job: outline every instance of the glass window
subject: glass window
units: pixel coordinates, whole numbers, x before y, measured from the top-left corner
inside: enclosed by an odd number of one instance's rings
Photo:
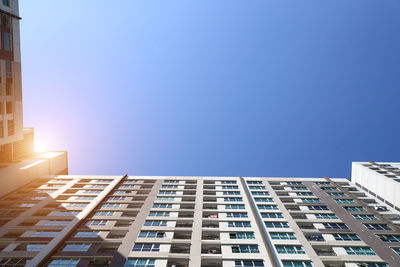
[[[303,250],[302,246],[284,245],[277,245],[275,246],[278,253],[279,254],[305,254],[304,250]]]
[[[236,184],[236,181],[221,181],[221,184]]]
[[[30,237],[53,237],[57,236],[59,232],[43,231],[37,231],[33,233]]]
[[[278,209],[277,205],[265,205],[259,204],[257,205],[258,209],[263,210],[278,210]]]
[[[265,212],[261,213],[261,217],[264,218],[283,218],[283,217],[282,213],[263,213]]]
[[[255,236],[253,232],[234,232],[236,233],[232,233],[228,234],[230,235],[230,239],[255,239]]]
[[[108,221],[104,220],[90,220],[86,222],[85,225],[88,226],[106,226]]]
[[[338,217],[334,214],[326,213],[328,214],[315,214],[316,218],[319,219],[338,219]]]
[[[53,261],[52,259],[48,266],[49,267],[61,267],[63,266],[68,267],[72,267],[77,265],[79,261],[79,259],[54,259]]]
[[[258,245],[235,245],[233,246],[232,247],[232,253],[259,253]]]
[[[347,225],[343,223],[323,223],[323,224],[326,230],[327,229],[348,229]]]
[[[144,224],[144,226],[167,226],[167,221],[159,220],[146,220]]]
[[[297,192],[296,195],[299,196],[313,196],[315,195],[311,192]]]
[[[113,216],[114,214],[114,212],[112,211],[99,211],[101,212],[97,212],[93,215],[96,216]]]
[[[262,181],[247,181],[247,184],[251,184],[255,185],[255,184],[259,185],[263,184]]]
[[[6,32],[5,31],[3,36],[4,38],[4,49],[7,51],[11,51],[11,40],[10,33]]]
[[[344,247],[347,254],[350,255],[376,255],[372,249],[368,247]]]
[[[160,251],[160,244],[142,243],[136,243],[133,248],[132,251],[141,252],[156,252]]]
[[[232,189],[230,190],[235,189],[239,189],[239,187],[237,186],[228,186],[224,185],[223,187],[222,185],[222,189]]]
[[[271,198],[261,198],[257,197],[255,198],[254,198],[256,202],[273,202],[273,199]]]
[[[311,267],[313,266],[311,262],[307,261],[290,261],[284,260],[283,262],[282,260],[283,266],[284,267]]]
[[[225,204],[225,209],[245,209],[245,205],[243,204],[227,204],[226,206]]]
[[[235,263],[234,267],[251,267],[264,266],[264,264],[262,260],[236,260]]]
[[[264,186],[249,186],[249,189],[252,190],[264,190],[267,188]]]
[[[326,207],[328,206],[315,205],[311,205],[313,206],[307,206],[309,210],[330,210]]]
[[[261,195],[268,196],[271,194],[269,192],[265,191],[252,191],[252,193],[251,191],[252,195]]]
[[[229,222],[228,223],[228,227],[251,227],[251,226],[250,222],[246,221],[231,221]]]
[[[278,240],[295,240],[296,238],[295,234],[294,233],[278,232],[270,232],[271,239]]]
[[[355,234],[333,234],[333,238],[334,236],[335,240],[342,241],[360,241],[360,238]]]
[[[289,226],[287,222],[265,222],[266,227],[269,228],[289,228]]]
[[[176,195],[176,192],[178,191],[164,190],[160,190],[159,193],[161,195]]]
[[[378,236],[382,241],[387,242],[400,242],[400,235],[397,235],[390,234],[386,235],[378,235]]]
[[[90,244],[67,244],[63,249],[62,251],[88,251],[88,250],[90,246]]]
[[[74,237],[77,238],[95,238],[99,236],[99,232],[97,231],[80,231],[82,232],[77,232]]]
[[[375,216],[374,215],[364,214],[353,214],[354,218],[356,218],[358,220],[377,220]]]
[[[172,204],[161,204],[155,203],[154,205],[153,203],[153,208],[172,208]]]
[[[335,201],[339,204],[347,204],[354,203],[354,200],[350,199],[335,199]]]
[[[43,225],[50,226],[63,226],[67,225],[72,221],[63,221],[55,220],[51,220],[44,223],[46,224]]]
[[[170,216],[170,212],[162,211],[150,211],[149,216],[154,217],[168,217]]]
[[[106,203],[102,205],[102,208],[119,208],[120,206],[120,204],[116,203]]]
[[[247,212],[228,212],[230,213],[226,213],[226,216],[229,218],[247,218],[248,216]]]
[[[300,200],[304,203],[321,203],[320,199],[314,198],[304,198]]]
[[[153,259],[128,259],[125,264],[124,266],[127,267],[155,267],[155,260]]]
[[[240,195],[240,191],[225,191],[224,190],[223,195]]]
[[[241,202],[244,200],[240,197],[224,197],[224,201],[227,202]]]
[[[165,236],[165,232],[163,231],[142,231],[140,232],[138,237],[141,238],[164,238]]]
[[[346,206],[343,208],[349,211],[361,211],[359,212],[365,211],[361,206]]]
[[[368,228],[370,230],[392,230],[385,224],[364,224],[366,228]]]
[[[156,199],[156,200],[161,201],[174,201],[174,197],[168,197],[158,196]]]

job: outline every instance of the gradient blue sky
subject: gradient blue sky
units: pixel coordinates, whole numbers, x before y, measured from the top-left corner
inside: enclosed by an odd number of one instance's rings
[[[400,0],[251,0],[153,1],[115,0],[111,1],[99,0],[69,1],[65,0],[20,0],[24,110],[24,126],[35,126],[37,144],[49,150],[68,150],[70,174],[102,174],[163,175],[263,176],[346,177],[350,175],[351,161],[399,161],[400,142]]]

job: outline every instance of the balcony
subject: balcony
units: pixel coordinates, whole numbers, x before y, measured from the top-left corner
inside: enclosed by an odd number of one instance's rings
[[[194,216],[194,212],[188,212],[180,211],[178,214],[178,218],[193,218]]]
[[[204,190],[214,190],[217,188],[215,186],[205,185],[203,187]]]
[[[314,248],[314,250],[318,256],[336,256],[336,253],[331,249],[333,248],[327,247],[316,247],[318,248]]]
[[[185,185],[184,188],[186,190],[196,190],[197,186],[195,185]]]
[[[212,219],[218,219],[218,213],[214,213],[204,212],[203,214],[203,218]]]
[[[299,228],[302,229],[308,230],[309,229],[315,229],[314,225],[311,223],[306,223],[308,224],[304,223],[298,223]]]
[[[203,221],[202,227],[205,228],[219,228],[219,223],[217,222]]]
[[[175,227],[178,228],[192,228],[193,224],[193,222],[191,221],[177,221]]]
[[[205,196],[215,196],[216,194],[216,192],[214,191],[204,191],[203,194]]]
[[[203,206],[203,210],[217,210],[217,205],[215,204],[216,205],[210,204],[204,204]]]
[[[193,205],[181,204],[180,207],[180,209],[191,209],[191,210],[195,208],[195,206]]]
[[[189,265],[189,259],[171,259],[169,258],[167,263],[167,267],[188,267]]]
[[[190,254],[190,244],[174,244],[174,242],[171,246],[170,253],[185,254]]]
[[[193,197],[182,197],[182,202],[195,202],[195,198]]]
[[[221,253],[221,246],[219,245],[215,245],[203,244],[201,249],[201,253],[203,254],[214,255],[220,255]]]
[[[183,192],[184,197],[185,196],[192,196],[196,195],[196,191],[193,191],[189,190],[191,191],[185,190]]]
[[[211,232],[203,231],[202,234],[202,240],[220,240],[220,234],[217,232]]]
[[[309,241],[325,241],[325,240],[321,234],[308,234],[304,236],[307,237],[305,238]]]
[[[214,197],[204,197],[203,200],[203,202],[215,202],[213,203],[217,202],[216,198]]]
[[[222,267],[222,262],[221,260],[213,259],[202,259],[201,263],[201,267]]]
[[[191,239],[192,232],[188,231],[176,231],[175,233],[174,231],[173,239],[181,239],[186,240]]]

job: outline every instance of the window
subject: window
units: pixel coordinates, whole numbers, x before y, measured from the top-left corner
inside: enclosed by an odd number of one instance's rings
[[[258,202],[273,202],[273,199],[271,198],[257,198],[256,196],[255,201]]]
[[[354,218],[356,218],[358,220],[377,220],[375,216],[367,214],[353,214]]]
[[[315,195],[311,192],[297,192],[296,195],[299,196],[313,196]]]
[[[277,245],[275,246],[278,253],[279,254],[305,254],[304,250],[303,250],[302,246],[284,245]]]
[[[77,200],[89,200],[87,201],[93,200],[96,198],[94,197],[88,197],[81,196],[77,197],[74,197],[76,201]]]
[[[22,203],[18,206],[21,207],[32,207],[36,205],[33,203]]]
[[[106,225],[108,221],[104,220],[92,220],[88,221],[84,224],[87,226],[104,226]]]
[[[236,184],[236,181],[221,181],[221,184]]]
[[[14,250],[19,251],[41,251],[45,246],[46,248],[46,244],[21,244]]]
[[[228,186],[224,185],[226,186],[222,186],[222,189],[232,189],[230,190],[235,189],[239,189],[238,186]]]
[[[30,237],[53,237],[57,236],[59,232],[42,231],[37,231],[33,233]]]
[[[168,217],[170,216],[170,212],[162,211],[150,211],[149,216],[154,217]]]
[[[122,201],[126,199],[126,197],[120,196],[111,196],[113,197],[109,197],[108,200],[117,201]]]
[[[378,236],[382,241],[387,242],[400,242],[400,235],[394,235],[391,234],[387,235],[378,235]]]
[[[8,120],[8,136],[10,136],[14,135],[14,120]]]
[[[103,191],[93,190],[84,190],[80,193],[85,194],[99,194]]]
[[[226,213],[226,217],[231,218],[247,218],[248,216],[249,215],[245,212],[229,212],[231,213]]]
[[[259,253],[259,250],[257,245],[240,245],[236,246],[232,246],[232,253]]]
[[[263,210],[278,210],[278,209],[277,205],[263,205],[259,204],[258,206],[257,204],[258,209]]]
[[[326,230],[327,229],[348,229],[347,225],[343,223],[323,223],[323,224]]]
[[[223,195],[240,195],[240,191],[225,191],[224,190]]]
[[[124,266],[127,267],[155,267],[155,260],[153,259],[128,259],[125,264]]]
[[[350,211],[356,211],[360,212],[365,211],[361,206],[345,206],[344,209]]]
[[[251,191],[252,195],[261,195],[268,196],[271,194],[269,192],[263,191],[252,191],[252,193]]]
[[[321,187],[322,190],[327,191],[335,191],[338,189],[335,187]]]
[[[150,244],[136,243],[133,248],[132,251],[141,252],[156,252],[160,251],[160,244]]]
[[[157,204],[153,204],[153,208],[172,208],[172,204],[159,204],[155,203]]]
[[[165,236],[165,232],[163,231],[141,231],[138,236],[140,238],[164,238]]]
[[[311,205],[313,206],[308,206],[308,209],[311,210],[330,210],[326,207],[328,206],[315,205]]]
[[[230,235],[230,239],[255,239],[255,236],[253,232],[234,232],[236,233],[232,233],[228,234]]]
[[[309,199],[304,198],[300,200],[304,203],[321,203],[320,199],[314,198],[307,198]]]
[[[176,195],[176,191],[166,190],[168,191],[160,190],[159,193],[161,195]]]
[[[292,186],[291,189],[294,190],[306,190],[309,188],[302,186]]]
[[[12,78],[12,65],[11,61],[7,60],[6,61],[6,77],[8,78]]]
[[[125,191],[117,190],[112,193],[114,194],[126,194],[130,192]]]
[[[156,198],[156,200],[161,201],[174,201],[174,197],[164,197],[160,196]]]
[[[267,188],[264,186],[249,186],[249,189],[252,190],[264,190]]]
[[[244,200],[240,197],[225,197],[224,200],[226,202],[241,202]]]
[[[146,222],[145,220],[144,226],[167,226],[167,221],[157,220],[147,220]]]
[[[120,206],[120,204],[116,203],[106,203],[102,205],[102,208],[119,208]]]
[[[247,184],[250,184],[255,185],[255,184],[259,185],[263,184],[262,181],[247,181]]]
[[[121,189],[134,189],[135,187],[135,185],[122,185],[117,188]]]
[[[13,112],[13,102],[9,101],[7,101],[6,104],[6,114],[12,114]],[[48,184],[47,186],[49,186]]]
[[[231,221],[229,222],[228,223],[228,227],[251,227],[251,226],[250,222],[246,221]]]
[[[287,182],[287,185],[303,185],[303,183],[301,182]]]
[[[345,194],[344,193],[334,192],[328,192],[327,194],[330,196],[334,196],[338,197],[345,196]]]
[[[179,187],[176,185],[162,185],[161,188],[164,189],[176,189]]]
[[[385,224],[366,224],[368,223],[364,224],[366,228],[368,228],[370,230],[392,230]]]
[[[10,0],[4,0],[2,1],[4,6],[10,7]]]
[[[171,184],[179,183],[181,181],[177,180],[165,180],[164,183]]]
[[[287,233],[283,232],[279,233],[270,232],[271,239],[278,240],[295,240],[296,238],[295,234],[293,233]]]
[[[97,184],[93,185],[85,185],[84,188],[100,188],[101,189],[106,188],[106,185],[102,185]]]
[[[77,238],[94,238],[98,237],[99,233],[98,231],[80,231],[82,232],[77,232],[74,237]]]
[[[323,185],[330,185],[330,182],[316,182],[316,184],[320,186]]]
[[[264,265],[263,261],[259,260],[241,260],[237,261],[236,259],[234,267],[251,267],[264,266]]]
[[[280,213],[261,213],[262,218],[283,218],[283,215]]]
[[[69,221],[63,221],[55,220],[51,220],[44,223],[46,224],[43,225],[50,226],[64,226],[69,224],[71,222]]]
[[[114,214],[114,212],[112,211],[99,211],[101,212],[97,212],[93,215],[96,216],[113,216]]]
[[[283,266],[284,267],[311,267],[313,266],[311,262],[307,261],[290,261],[284,260],[283,262],[282,260]]]
[[[72,267],[77,265],[79,261],[79,259],[53,259],[55,260],[51,260],[50,264],[46,266],[51,267],[64,267],[62,266],[68,267]]]
[[[269,228],[289,228],[289,226],[287,222],[265,222],[266,227]]]
[[[90,244],[67,244],[63,249],[62,251],[88,251],[88,250],[90,246]]]
[[[318,219],[338,219],[338,217],[334,214],[326,213],[328,214],[315,214],[315,217]]]
[[[349,204],[354,203],[354,200],[350,199],[335,199],[335,201],[339,204]]]
[[[245,205],[243,204],[227,204],[226,206],[225,204],[225,209],[245,209]]]
[[[400,255],[400,248],[396,247],[392,247],[393,250],[399,255]]]
[[[368,247],[344,247],[347,254],[350,255],[376,255],[372,249]]]
[[[342,241],[360,241],[360,238],[355,234],[333,234],[333,238],[334,236],[335,240]]]

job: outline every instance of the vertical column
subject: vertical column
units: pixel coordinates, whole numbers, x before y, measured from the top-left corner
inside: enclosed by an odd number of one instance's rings
[[[197,188],[195,202],[195,208],[194,212],[191,242],[190,257],[190,267],[201,267],[201,257],[202,235],[202,220],[203,198],[203,179],[197,179]]]

